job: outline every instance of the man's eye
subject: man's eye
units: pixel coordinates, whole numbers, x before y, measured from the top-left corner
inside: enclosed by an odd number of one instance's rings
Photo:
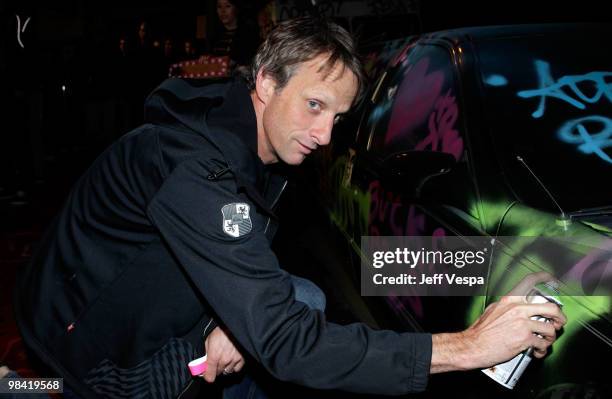
[[[313,100],[309,100],[308,103],[308,107],[313,110],[317,111],[320,110],[320,104],[317,102]]]

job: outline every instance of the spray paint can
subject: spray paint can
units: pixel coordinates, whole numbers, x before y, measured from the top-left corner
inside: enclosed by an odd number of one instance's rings
[[[485,374],[506,388],[513,389],[532,359],[533,348],[529,348],[516,356],[512,359],[504,363],[499,364],[486,369],[480,370]],[[544,293],[550,291],[557,292],[554,286],[547,284],[543,284],[544,289],[536,288],[532,289],[527,296],[528,303],[541,304],[550,302],[562,307],[563,305],[555,296]],[[534,316],[530,319],[550,323],[550,319],[540,316]]]

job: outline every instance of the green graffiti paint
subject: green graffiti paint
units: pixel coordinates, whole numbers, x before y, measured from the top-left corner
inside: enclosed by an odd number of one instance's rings
[[[488,283],[490,287],[495,287],[497,292],[507,292],[519,282],[528,272],[543,271],[553,272],[554,268],[550,259],[545,259],[530,249],[530,237],[552,237],[567,238],[567,246],[578,253],[588,254],[589,246],[580,244],[581,238],[594,236],[596,231],[604,236],[609,233],[608,229],[603,229],[596,225],[574,223],[568,230],[556,224],[554,215],[532,209],[519,205],[510,207],[505,202],[472,204],[472,214],[480,215],[487,223],[482,225],[486,230],[496,232],[500,230],[506,234],[510,230],[513,235],[521,237],[508,253],[499,250],[494,258]],[[563,310],[568,319],[563,331],[554,344],[553,350],[542,362],[540,369],[543,386],[561,382],[569,376],[564,375],[565,363],[571,361],[572,351],[579,347],[578,334],[587,330],[593,333],[593,338],[597,340],[597,327],[593,326],[595,322],[604,319],[609,323],[612,300],[609,296],[586,296],[579,284],[572,286],[566,286],[566,291],[577,294],[571,296],[563,295],[558,297],[564,305]],[[473,298],[465,313],[466,326],[472,324],[482,313],[485,307],[498,298],[479,296]],[[503,226],[498,225],[503,218]],[[517,256],[523,260],[516,261]]]
[[[368,227],[368,221],[371,201],[369,192],[364,192],[357,187],[350,184],[344,176],[347,172],[348,160],[348,156],[342,156],[337,159],[329,170],[330,182],[335,198],[330,210],[330,215],[333,222],[353,241],[360,241],[361,236],[367,235]]]

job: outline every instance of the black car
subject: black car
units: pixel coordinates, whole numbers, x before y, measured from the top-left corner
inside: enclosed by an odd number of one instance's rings
[[[489,296],[439,297],[400,296],[366,297],[360,290],[363,250],[360,239],[366,236],[445,236],[502,238],[507,237],[549,237],[566,242],[563,252],[579,239],[595,240],[608,249],[612,230],[612,27],[592,24],[549,24],[468,28],[431,33],[385,43],[363,50],[372,81],[369,93],[355,119],[337,127],[330,148],[306,164],[299,176],[304,180],[290,214],[306,214],[305,219],[294,218],[293,247],[286,261],[322,265],[319,274],[333,303],[356,318],[375,326],[429,332],[458,331],[473,322],[493,298]],[[546,359],[532,362],[513,391],[501,387],[478,371],[433,376],[428,395],[434,397],[443,394],[455,397],[571,398],[611,397],[608,360],[612,357],[611,258],[579,272],[597,280],[601,291],[581,287],[559,292],[569,321]],[[499,286],[516,282],[522,275],[514,269],[503,269],[486,284]],[[531,259],[539,271],[556,259]],[[555,275],[577,273],[575,269],[555,270]]]

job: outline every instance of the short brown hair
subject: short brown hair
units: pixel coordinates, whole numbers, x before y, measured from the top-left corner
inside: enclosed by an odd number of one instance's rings
[[[363,93],[366,79],[361,60],[357,54],[354,41],[350,34],[342,27],[326,19],[317,17],[303,17],[284,21],[274,28],[260,47],[251,65],[251,74],[248,78],[252,90],[258,73],[262,71],[275,79],[278,89],[282,89],[288,82],[300,64],[311,60],[322,54],[330,54],[325,67],[330,70],[339,62],[353,73],[357,79],[358,89],[354,102],[358,102]]]

